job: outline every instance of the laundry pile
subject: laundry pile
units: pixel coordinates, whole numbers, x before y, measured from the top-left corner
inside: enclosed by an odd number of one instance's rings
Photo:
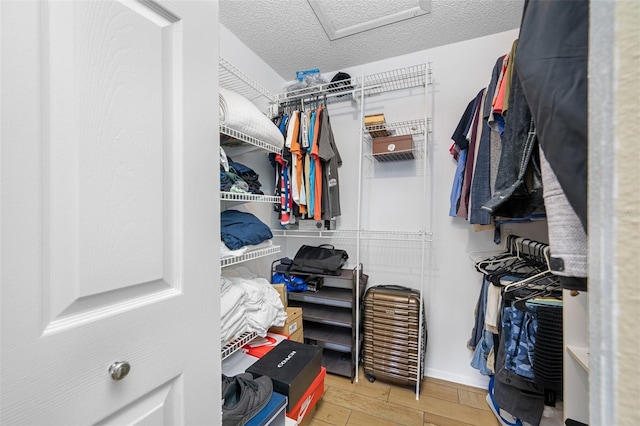
[[[272,326],[282,326],[288,318],[278,292],[266,279],[258,277],[243,266],[235,268],[226,268],[221,279],[221,340],[223,345],[246,332],[254,332],[263,337],[267,334],[267,330]]]

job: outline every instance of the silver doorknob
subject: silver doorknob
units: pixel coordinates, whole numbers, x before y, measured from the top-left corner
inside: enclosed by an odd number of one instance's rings
[[[131,367],[129,363],[125,361],[119,361],[121,362],[116,362],[112,364],[109,368],[109,372],[113,380],[118,381],[123,379],[127,376],[130,371]]]

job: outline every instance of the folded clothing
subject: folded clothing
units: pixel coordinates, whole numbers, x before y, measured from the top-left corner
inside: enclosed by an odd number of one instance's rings
[[[254,170],[247,166],[243,164],[233,161],[230,157],[228,159],[230,170],[235,172],[239,177],[241,179],[248,184],[249,189],[248,190],[249,192],[262,195],[263,193],[260,189],[262,185],[259,181],[259,176]]]
[[[235,250],[247,245],[256,245],[266,240],[271,239],[273,235],[269,227],[252,214],[235,210],[226,210],[221,213],[221,237],[228,248]]]

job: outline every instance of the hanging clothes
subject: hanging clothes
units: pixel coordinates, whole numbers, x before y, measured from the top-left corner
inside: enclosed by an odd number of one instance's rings
[[[537,137],[536,128],[524,95],[517,70],[514,66],[509,103],[509,114],[505,124],[501,155],[496,184],[496,190],[491,200],[487,201],[482,207],[495,215],[514,218],[521,218],[536,214],[544,214],[544,204],[542,196],[542,183],[537,148]]]
[[[291,173],[289,177],[291,184],[291,196],[292,200],[296,205],[300,206],[300,189],[302,184],[301,179],[301,172],[303,167],[302,162],[302,153],[299,141],[299,127],[300,129],[299,111],[294,111],[289,121],[285,145],[290,151],[292,157],[291,160]]]
[[[485,92],[483,88],[477,95],[474,102],[475,108],[467,139],[468,143],[466,163],[465,166],[463,183],[459,205],[456,216],[468,219],[469,203],[470,199],[469,199],[473,174],[475,155],[476,143],[476,139],[478,135],[478,125],[480,121],[480,112],[482,108],[482,103]]]
[[[561,304],[562,292],[558,278],[551,273],[549,263],[550,247],[546,244],[510,235],[507,240],[505,253],[475,262],[476,269],[484,274],[480,295],[476,309],[476,319],[468,345],[474,352],[471,365],[483,374],[494,375],[492,400],[499,408],[521,420],[535,425],[540,423],[545,402],[552,405],[556,396],[562,389],[562,337]]]
[[[587,227],[587,190],[588,140],[587,83],[589,31],[589,1],[585,0],[542,2],[525,0],[515,67],[521,78],[523,91],[537,126],[541,146],[571,206],[576,213],[586,233]]]
[[[281,198],[278,208],[281,225],[285,227],[290,223],[295,223],[294,217],[301,219],[327,220],[340,215],[340,201],[338,169],[342,162],[331,126],[328,110],[323,106],[311,111],[293,111],[290,115],[284,114],[278,121],[285,137],[285,142],[281,154],[273,155],[271,161],[276,171],[276,192]]]
[[[319,141],[321,117],[324,108],[321,105],[316,112],[314,124],[314,135],[311,150],[311,154],[313,165],[313,184],[314,188],[313,195],[313,207],[312,218],[315,220],[321,220],[322,216],[322,185],[323,181],[322,170],[322,163],[319,154]]]
[[[315,202],[316,192],[315,175],[316,163],[312,155],[315,137],[315,133],[316,111],[312,111],[310,116],[309,127],[309,144],[305,158],[307,162],[309,170],[308,171],[308,183],[307,187],[308,197],[307,195],[308,201],[307,205],[308,207],[308,216],[313,219],[315,212]],[[305,165],[305,173],[306,169],[307,165]]]
[[[342,160],[336,144],[333,132],[331,126],[329,114],[327,110],[323,108],[319,127],[320,133],[318,141],[318,155],[322,162],[323,175],[322,192],[322,212],[321,219],[328,220],[341,215],[338,168],[342,166]]]

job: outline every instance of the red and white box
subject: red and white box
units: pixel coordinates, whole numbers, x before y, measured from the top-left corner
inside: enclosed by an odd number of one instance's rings
[[[290,411],[286,413],[287,417],[295,421],[299,426],[309,412],[311,412],[324,393],[324,381],[326,374],[326,368],[321,366],[321,371],[294,407]]]
[[[276,346],[282,341],[288,339],[288,336],[281,334],[276,333],[268,332],[265,337],[259,337],[248,343],[242,347],[243,352],[257,358],[261,358],[272,349]]]

